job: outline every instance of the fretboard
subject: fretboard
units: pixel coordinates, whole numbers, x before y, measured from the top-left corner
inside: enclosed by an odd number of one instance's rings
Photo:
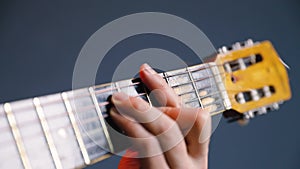
[[[115,92],[124,92],[131,96],[141,97],[155,107],[155,104],[149,96],[149,92],[141,81],[137,78],[86,88],[74,90],[46,96],[17,101],[0,105],[0,168],[24,168],[28,169],[33,168],[81,168],[94,163],[110,156],[110,152],[117,153],[125,149],[127,146],[119,145],[119,141],[112,133],[108,111],[110,106],[109,97]],[[200,107],[205,108],[210,107],[211,115],[217,114],[230,108],[230,103],[222,81],[222,73],[219,68],[215,63],[207,63],[177,70],[166,72],[160,74],[179,96],[183,105],[190,107]]]

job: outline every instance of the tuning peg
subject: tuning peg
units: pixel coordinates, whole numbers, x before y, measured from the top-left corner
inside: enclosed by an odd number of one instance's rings
[[[267,113],[267,107],[261,107],[258,112],[259,115],[262,115]]]
[[[224,54],[228,52],[228,50],[226,46],[224,46],[218,49],[219,53]]]
[[[278,103],[274,103],[268,107],[269,111],[276,110],[280,109],[279,108],[279,104]]]
[[[242,47],[241,43],[237,42],[236,43],[232,45],[232,49],[235,50],[241,49]]]
[[[255,115],[254,111],[251,110],[245,113],[244,114],[244,119],[250,119],[255,117]]]
[[[229,123],[234,122],[238,122],[239,125],[244,126],[248,124],[250,120],[251,119],[255,118],[257,116],[264,115],[268,113],[270,111],[279,109],[279,103],[273,103],[273,104],[266,106],[261,107],[256,109],[251,110],[242,114],[241,114],[237,112],[232,110],[233,111],[227,111],[222,114],[226,117],[225,118],[229,119],[228,121]]]
[[[233,44],[234,45],[228,47],[224,46],[218,49],[218,52],[222,54],[225,54],[232,50],[238,50],[244,47],[248,47],[253,46],[254,43],[252,39],[249,39],[243,42],[237,42]]]
[[[254,43],[252,39],[248,39],[248,40],[244,42],[244,46],[246,47],[253,46]]]

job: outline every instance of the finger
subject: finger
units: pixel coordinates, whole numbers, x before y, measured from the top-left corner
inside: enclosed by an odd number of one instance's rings
[[[192,156],[196,158],[199,158],[206,157],[208,153],[208,148],[209,140],[211,133],[211,118],[209,112],[209,111],[198,108],[179,108],[161,107],[163,108],[158,108],[162,111],[167,115],[177,122],[183,132],[183,134],[185,137],[187,145],[188,153]]]
[[[166,103],[161,105],[163,106],[178,107],[180,107],[180,100],[178,96],[174,91],[166,82],[163,78],[159,75],[147,64],[143,64],[140,68],[140,75],[141,79],[146,86],[152,91],[154,96],[158,101],[160,103]]]
[[[166,161],[163,155],[158,142],[153,136],[138,123],[132,121],[126,118],[119,114],[115,108],[111,108],[110,113],[110,114],[112,118],[120,128],[122,128],[129,137],[134,137],[131,139],[134,147],[134,150],[138,152],[138,155],[133,158],[142,158],[140,160],[142,166],[145,166],[150,169],[161,168],[168,168],[167,162]],[[132,158],[131,156],[130,156],[126,158]]]
[[[123,93],[117,93],[112,96],[112,100],[118,111],[127,115],[135,119],[136,121],[141,122],[142,126],[158,139],[161,148],[164,153],[168,163],[171,168],[184,168],[184,164],[180,161],[188,161],[188,156],[186,147],[184,139],[180,130],[176,122],[166,115],[154,107],[150,107],[147,102],[141,99],[135,97],[131,97],[125,100],[120,99],[125,97]]]

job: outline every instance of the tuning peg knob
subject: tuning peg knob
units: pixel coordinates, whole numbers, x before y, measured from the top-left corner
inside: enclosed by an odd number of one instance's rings
[[[276,110],[280,109],[279,108],[279,104],[278,103],[274,103],[273,105],[272,103],[272,107]]]
[[[259,115],[267,114],[267,107],[261,107],[259,111]]]
[[[237,42],[236,43],[232,45],[232,49],[235,50],[241,49],[242,48],[241,43]]]
[[[244,42],[244,46],[247,47],[253,46],[254,43],[252,39],[248,39],[248,40]]]
[[[227,47],[225,46],[222,47],[218,49],[218,52],[221,54],[225,54],[231,51],[232,50],[238,50],[244,47],[249,47],[254,45],[254,43],[252,39],[249,39],[243,42],[237,42],[232,45]]]
[[[242,119],[250,119],[254,118],[256,113],[253,112],[255,111],[250,111],[252,110],[249,111],[245,113],[244,114],[244,118]]]
[[[225,46],[222,47],[218,49],[219,53],[224,54],[228,52],[228,48]]]
[[[269,112],[270,111],[277,110],[279,109],[279,104],[278,103],[274,103],[267,108]]]

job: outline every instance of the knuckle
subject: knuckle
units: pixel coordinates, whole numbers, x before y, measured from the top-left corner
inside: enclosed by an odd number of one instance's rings
[[[169,120],[167,121],[166,121],[163,123],[156,123],[157,125],[157,134],[165,133],[167,131],[174,125],[178,125],[177,124],[176,122],[172,120],[173,121]]]

